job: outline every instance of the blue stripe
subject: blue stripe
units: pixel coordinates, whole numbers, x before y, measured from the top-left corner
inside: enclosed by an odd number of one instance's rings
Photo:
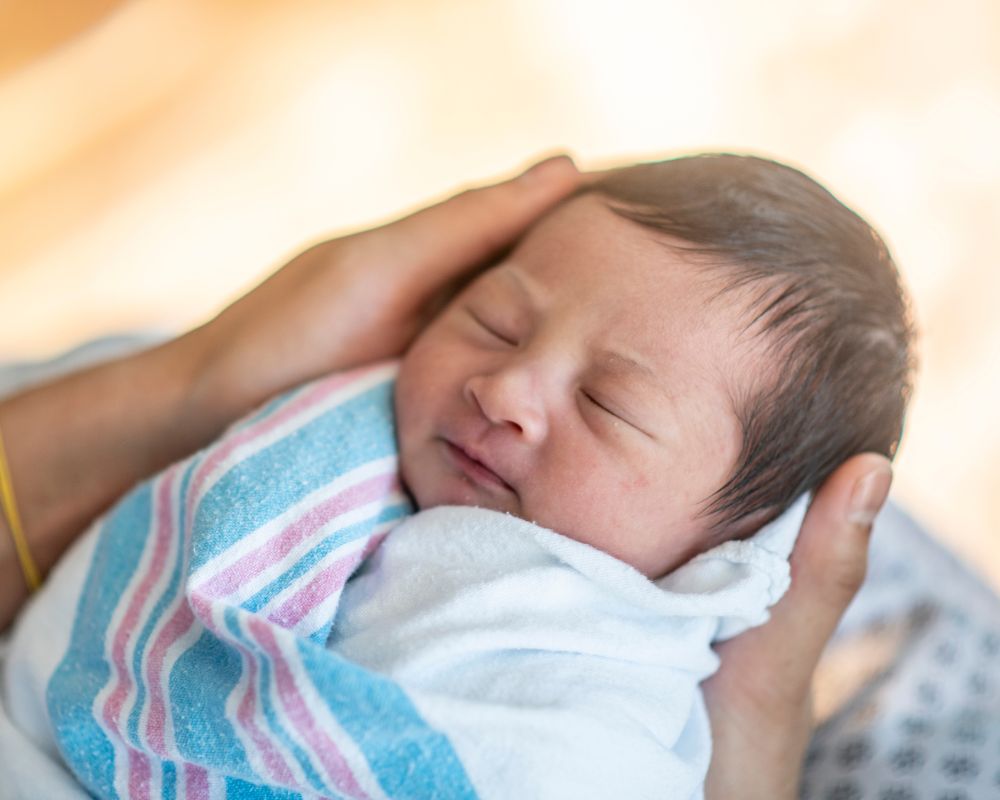
[[[257,642],[252,640],[240,630],[233,609],[226,612],[227,627],[234,636],[242,641],[246,647],[258,655],[258,671],[256,691],[261,710],[272,735],[278,739],[286,751],[290,751],[302,769],[314,790],[320,793],[327,791],[327,786],[316,770],[308,755],[289,735],[280,721],[281,713],[276,711],[271,702],[272,676],[272,662],[270,657]]]
[[[176,792],[177,770],[176,766],[171,762],[162,762],[162,778],[161,783],[163,800],[176,800]]]
[[[184,760],[250,777],[258,778],[250,767],[241,743],[235,735],[232,724],[225,714],[225,702],[235,685],[241,672],[240,655],[206,631],[177,661],[171,671],[169,682],[170,701],[174,720],[174,735],[178,751]]]
[[[184,562],[185,540],[186,505],[184,499],[194,471],[200,463],[200,459],[192,459],[180,477],[178,500],[174,508],[176,548],[170,579],[162,594],[150,613],[137,638],[132,663],[134,677],[142,679],[137,682],[136,699],[128,719],[128,731],[133,741],[139,742],[139,723],[148,690],[142,663],[146,655],[146,649],[155,628],[180,590],[182,578],[182,566]]]
[[[424,800],[431,797],[452,800],[475,800],[477,795],[457,755],[445,735],[429,726],[419,714],[406,694],[394,681],[356,665],[306,639],[299,639],[296,643],[307,673],[333,716],[361,750],[384,792],[394,800]],[[373,732],[373,720],[377,720],[377,730]]]
[[[352,470],[378,459],[395,455],[395,433],[392,404],[392,381],[386,381],[326,412],[279,440],[235,465],[211,487],[195,511],[191,570],[195,571],[208,560],[227,550],[248,533],[263,526],[314,491]]]
[[[136,489],[118,506],[102,527],[80,598],[67,652],[52,676],[47,687],[46,700],[49,714],[62,755],[77,777],[90,791],[104,798],[118,798],[114,788],[114,749],[91,712],[96,695],[111,677],[111,669],[104,656],[104,647],[112,615],[126,589],[130,578],[138,566],[146,539],[136,533],[149,529],[152,509],[151,483],[147,482]]]
[[[226,778],[225,783],[226,790],[225,797],[229,800],[302,800],[302,795],[298,793],[250,783],[234,778]]]

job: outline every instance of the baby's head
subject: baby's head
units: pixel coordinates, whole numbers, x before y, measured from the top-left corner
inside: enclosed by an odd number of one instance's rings
[[[892,456],[899,441],[912,368],[907,305],[888,251],[872,228],[811,179],[788,167],[753,157],[706,155],[619,169],[566,201],[537,223],[507,256],[467,286],[417,339],[401,363],[396,404],[402,477],[421,509],[446,504],[482,506],[508,512],[601,549],[655,579],[725,539],[746,537],[786,509],[803,492],[814,489],[847,457],[868,450]]]

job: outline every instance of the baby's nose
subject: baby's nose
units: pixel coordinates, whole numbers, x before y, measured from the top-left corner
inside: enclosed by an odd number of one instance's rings
[[[486,375],[478,375],[469,379],[465,386],[466,399],[477,408],[492,424],[508,426],[525,440],[534,443],[543,440],[547,431],[546,417],[541,397],[526,370],[506,369]]]

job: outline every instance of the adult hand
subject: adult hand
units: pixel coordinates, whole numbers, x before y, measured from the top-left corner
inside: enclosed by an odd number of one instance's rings
[[[534,221],[575,189],[581,178],[569,157],[559,156],[542,161],[516,178],[492,186],[467,191],[388,225],[314,246],[297,257],[206,325],[190,334],[202,356],[194,403],[208,401],[223,418],[232,418],[279,391],[330,371],[400,354],[456,286],[511,245]]]
[[[36,564],[43,576],[88,523],[134,483],[213,440],[226,425],[275,393],[322,374],[401,353],[450,286],[511,245],[537,219],[576,188],[580,176],[568,157],[545,160],[519,177],[490,187],[472,190],[383,227],[317,245],[302,254],[204,326],[156,348],[91,367],[0,400],[0,417],[24,529]],[[28,593],[11,540],[0,514],[0,632],[13,617]]]
[[[868,453],[849,458],[821,487],[809,509],[791,559],[791,587],[773,609],[770,621],[716,647],[722,661],[719,671],[703,684],[713,735],[713,754],[704,793],[708,800],[790,800],[797,797],[804,753],[812,730],[811,682],[817,663],[836,626],[864,580],[871,523],[889,492],[891,466],[885,457]]]

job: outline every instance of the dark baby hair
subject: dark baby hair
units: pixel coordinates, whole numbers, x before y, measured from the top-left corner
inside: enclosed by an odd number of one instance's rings
[[[616,214],[672,237],[667,243],[719,274],[723,293],[738,289],[750,292],[749,325],[760,331],[774,367],[746,397],[733,398],[744,436],[735,468],[723,486],[704,502],[703,515],[712,520],[713,539],[743,537],[784,511],[802,492],[816,489],[847,457],[870,450],[893,458],[899,442],[914,369],[910,312],[896,267],[883,240],[872,227],[811,178],[793,168],[763,158],[726,154],[707,154],[633,166],[612,172],[584,190],[602,195]]]

